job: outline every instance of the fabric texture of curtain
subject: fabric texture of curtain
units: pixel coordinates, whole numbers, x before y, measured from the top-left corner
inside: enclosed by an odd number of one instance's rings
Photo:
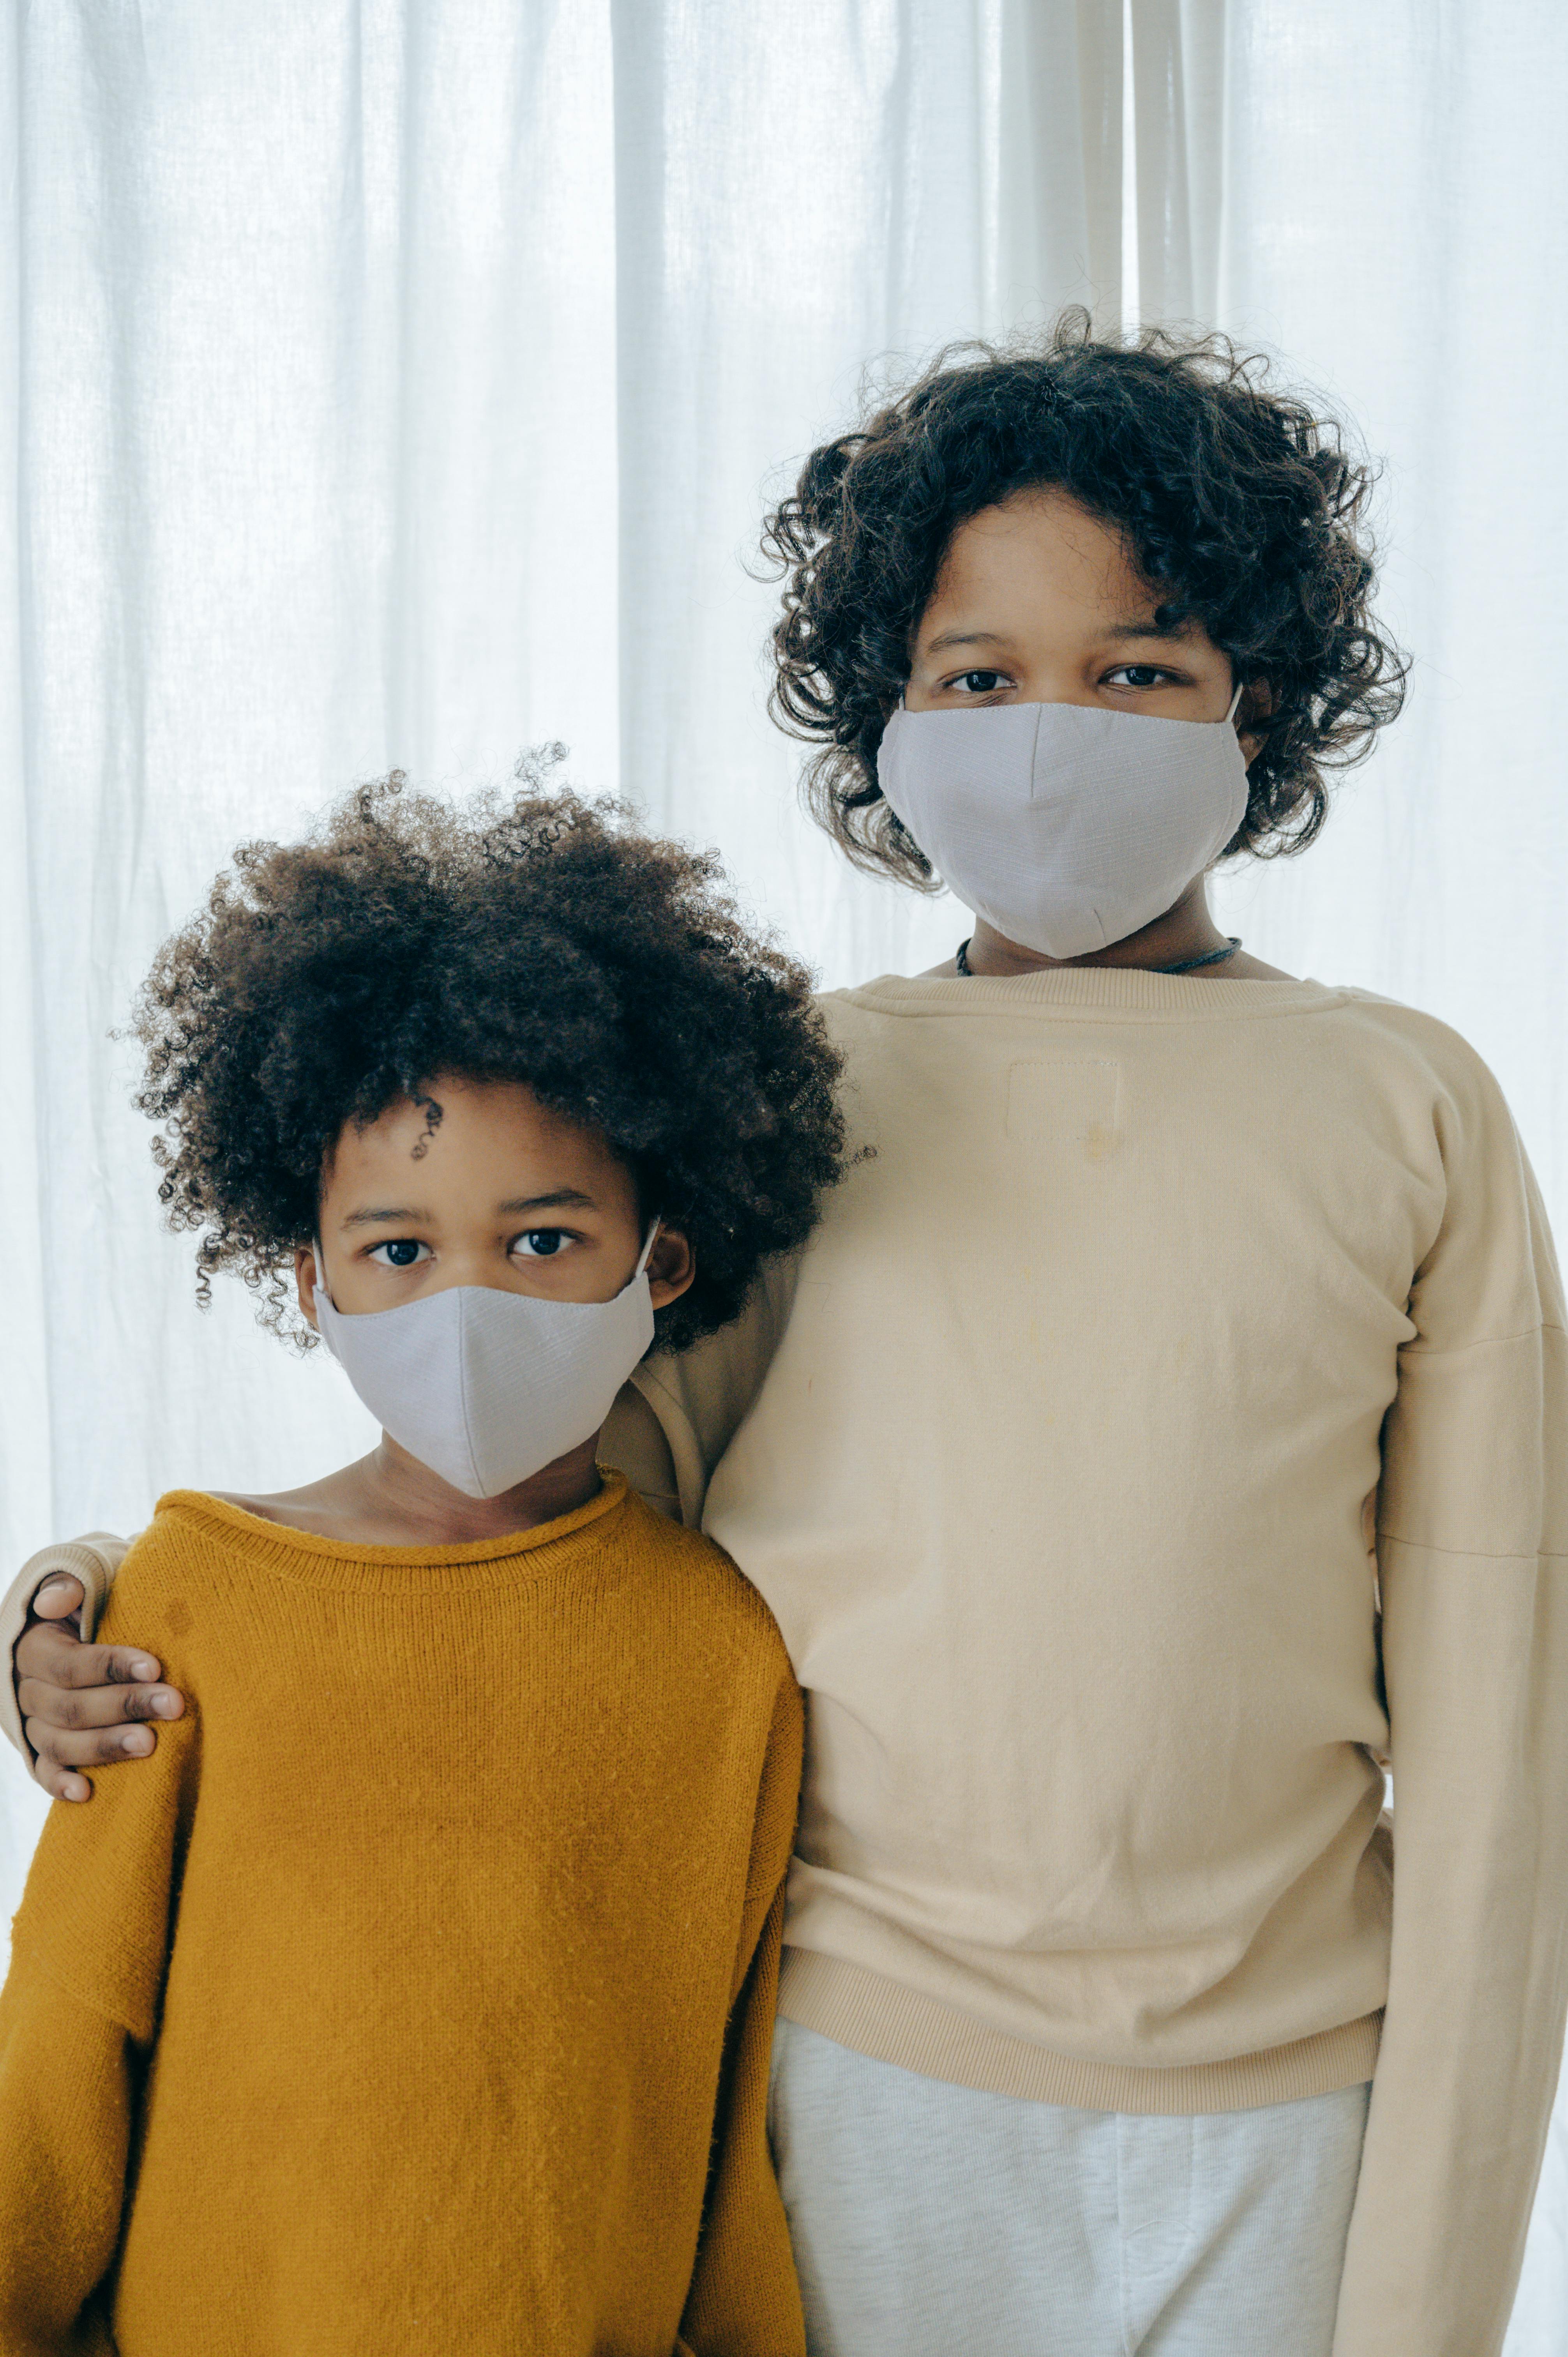
[[[1563,1232],[1568,1230],[1568,813],[1556,716],[1555,559],[1568,519],[1568,465],[1556,417],[1563,374],[1568,14],[1546,0],[276,0],[263,12],[219,0],[7,10],[0,39],[0,114],[16,167],[0,188],[0,480],[10,558],[0,574],[0,1014],[7,1063],[0,1194],[10,1252],[7,1349],[0,1361],[0,1567],[59,1531],[135,1526],[171,1482],[241,1487],[305,1480],[364,1444],[366,1422],[330,1366],[292,1363],[231,1290],[194,1315],[189,1244],[166,1236],[118,1025],[154,949],[242,837],[290,830],[349,783],[394,765],[443,791],[504,779],[521,748],[564,740],[575,781],[632,795],[661,827],[721,847],[745,900],[832,983],[933,963],[960,935],[961,911],[854,877],[798,813],[797,753],[767,722],[761,648],[776,593],[752,562],[758,518],[800,454],[854,409],[866,368],[896,374],[949,339],[1037,328],[1069,299],[1122,317],[1212,323],[1277,350],[1383,453],[1389,610],[1417,658],[1411,705],[1306,857],[1225,880],[1221,911],[1264,957],[1427,1006],[1464,1029],[1501,1074]],[[1568,2133],[1558,2124],[1509,2353],[1546,2357],[1568,2331]],[[0,1790],[0,1906],[14,1904],[39,1803],[8,1760]]]

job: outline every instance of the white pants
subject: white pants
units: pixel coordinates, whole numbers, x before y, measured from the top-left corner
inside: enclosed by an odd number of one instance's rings
[[[1370,2087],[1242,2112],[1164,2117],[1075,2110],[963,2088],[866,2058],[812,2031],[781,2019],[775,2043],[768,2125],[804,2294],[810,2357],[1328,2357]]]

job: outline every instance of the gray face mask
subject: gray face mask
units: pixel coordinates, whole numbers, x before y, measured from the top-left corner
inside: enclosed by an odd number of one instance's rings
[[[877,757],[877,780],[887,802],[954,894],[1004,938],[1054,959],[1079,957],[1124,939],[1165,912],[1220,853],[1239,827],[1249,800],[1246,764],[1232,722],[1240,688],[1224,722],[1200,723],[1062,704],[1022,704],[911,713],[901,706],[889,719]]]
[[[449,1287],[381,1311],[355,1315],[338,1312],[326,1291],[321,1248],[316,1247],[316,1311],[321,1337],[365,1405],[391,1437],[448,1484],[472,1497],[499,1496],[597,1432],[618,1391],[654,1340],[654,1318],[646,1266],[660,1224],[653,1222],[631,1280],[614,1299],[600,1303],[551,1300],[479,1286]]]

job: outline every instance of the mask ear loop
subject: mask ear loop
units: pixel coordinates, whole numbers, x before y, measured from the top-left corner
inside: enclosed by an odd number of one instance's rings
[[[662,1228],[661,1215],[656,1215],[652,1220],[638,1262],[628,1283],[635,1283],[638,1277],[644,1274],[653,1247]]]
[[[1233,721],[1245,689],[1245,683],[1241,683],[1237,685],[1225,718],[1226,725]]]
[[[334,1307],[327,1283],[323,1250],[318,1237],[313,1240],[312,1254],[315,1277],[314,1291],[323,1297],[330,1307]]]

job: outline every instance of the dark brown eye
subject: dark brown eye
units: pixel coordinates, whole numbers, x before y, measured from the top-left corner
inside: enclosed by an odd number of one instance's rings
[[[373,1248],[371,1257],[384,1256],[383,1265],[401,1269],[416,1265],[426,1247],[419,1241],[413,1239],[386,1240]]]
[[[557,1229],[541,1229],[524,1232],[514,1240],[511,1249],[515,1252],[521,1249],[532,1256],[549,1257],[558,1254],[566,1239],[566,1232]]]
[[[992,693],[1002,683],[1003,674],[993,671],[972,671],[965,673],[955,684],[960,685],[969,694],[981,695]]]

